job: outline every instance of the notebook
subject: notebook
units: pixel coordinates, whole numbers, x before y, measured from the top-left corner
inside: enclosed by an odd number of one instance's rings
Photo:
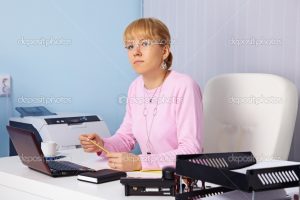
[[[125,177],[128,175],[124,172],[110,169],[104,169],[94,172],[86,172],[79,175],[77,177],[78,180],[83,181],[99,184],[99,183],[103,183],[111,181],[120,180],[121,177]]]

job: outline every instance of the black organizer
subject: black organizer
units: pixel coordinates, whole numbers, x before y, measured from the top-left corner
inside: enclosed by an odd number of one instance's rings
[[[231,170],[239,169],[256,164],[256,160],[251,152],[233,152],[231,153],[218,153],[202,154],[182,155],[178,155],[176,161],[176,175],[182,177],[188,177],[194,179],[219,185],[222,186],[208,189],[203,189],[196,191],[180,192],[176,194],[176,199],[195,199],[220,194],[234,190],[240,190],[246,192],[254,192],[299,186],[300,168],[300,164],[286,166],[255,169],[248,169],[245,174],[237,172]]]
[[[214,188],[204,189],[188,192],[177,194],[175,195],[175,199],[178,200],[195,200],[200,199],[206,197],[218,195],[220,195],[226,192],[232,191],[233,190],[223,187],[216,187]]]

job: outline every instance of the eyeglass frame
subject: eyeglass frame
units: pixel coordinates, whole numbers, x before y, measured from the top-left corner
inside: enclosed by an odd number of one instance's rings
[[[138,47],[139,47],[140,50],[142,50],[142,49],[150,47],[150,46],[158,44],[159,45],[165,45],[168,43],[164,42],[160,42],[156,40],[145,39],[138,41],[139,42],[135,41],[133,42],[135,43],[128,45],[125,44],[124,48],[129,52],[131,52]],[[144,41],[145,42],[147,42],[149,43],[145,46],[143,46]],[[132,48],[131,50],[129,46],[132,46]]]

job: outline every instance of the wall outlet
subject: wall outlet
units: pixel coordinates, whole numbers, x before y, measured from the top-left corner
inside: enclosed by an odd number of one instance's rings
[[[10,75],[0,75],[0,97],[3,96],[1,97],[9,96],[11,92],[11,79]]]

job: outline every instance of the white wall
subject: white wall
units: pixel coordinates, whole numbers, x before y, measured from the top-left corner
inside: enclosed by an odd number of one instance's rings
[[[144,17],[157,17],[165,22],[170,29],[173,40],[172,50],[174,57],[174,69],[191,75],[200,85],[203,89],[207,80],[218,74],[237,72],[247,72],[270,73],[279,75],[287,78],[296,84],[299,91],[300,87],[300,0],[180,0],[144,0]],[[290,159],[300,161],[300,155],[296,153],[300,151],[300,117],[298,117],[295,132],[292,149],[291,147]],[[258,44],[250,44],[254,42]]]

